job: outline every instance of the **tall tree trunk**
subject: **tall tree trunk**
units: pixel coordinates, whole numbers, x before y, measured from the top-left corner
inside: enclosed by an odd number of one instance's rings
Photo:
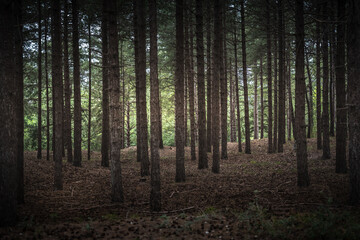
[[[279,35],[278,28],[275,28],[274,39],[274,125],[273,148],[273,152],[277,152],[278,144],[278,37]],[[278,11],[274,11],[274,22],[278,24],[278,16],[277,18]]]
[[[223,37],[221,41],[221,59],[219,59],[220,63],[221,63],[220,68],[220,80],[221,108],[221,159],[226,159],[228,158],[227,153],[227,124],[227,111],[228,113],[227,101],[228,97],[227,96],[227,85],[226,62],[226,5],[225,1],[223,1],[220,6],[222,9],[222,31]]]
[[[257,86],[258,88],[257,81],[257,72],[254,72],[254,90],[255,94],[254,99],[254,139],[258,139],[258,114],[257,97]]]
[[[145,0],[136,0],[137,27],[138,41],[138,63],[137,61],[138,69],[138,82],[139,80],[138,89],[138,95],[139,93],[138,101],[140,113],[139,119],[140,121],[140,142],[141,154],[141,176],[147,176],[150,174],[149,169],[150,164],[148,154],[148,135],[147,122],[146,99],[146,41],[145,10]]]
[[[268,88],[268,153],[272,153],[273,152],[272,125],[272,77],[271,56],[271,45],[270,24],[270,4],[269,0],[266,0],[266,8],[267,28],[266,26],[267,31],[266,35],[267,43],[267,68]]]
[[[237,121],[238,139],[238,152],[242,152],[242,139],[240,119],[240,112],[239,87],[238,70],[238,66],[237,47],[237,38],[236,27],[234,30],[234,46],[235,70],[235,83],[236,99],[237,117]]]
[[[220,76],[221,52],[222,39],[221,22],[222,11],[221,5],[219,0],[214,0],[214,34],[214,43],[213,60],[212,97],[212,111],[213,115],[212,124],[213,122],[212,130],[213,128],[212,136],[213,136],[212,140],[213,146],[213,154],[212,173],[220,173],[220,164],[219,141],[219,135],[220,131],[219,126],[219,90]]]
[[[335,95],[334,90],[335,82],[334,84],[335,73],[335,69],[334,65],[335,65],[334,61],[335,49],[335,28],[333,23],[330,28],[330,52],[329,56],[330,60],[329,70],[330,76],[329,88],[330,106],[330,136],[335,136],[335,121],[334,123],[335,118],[334,111],[335,113],[335,108],[334,99]],[[331,10],[330,19],[332,21],[334,21],[332,12]]]
[[[263,59],[261,55],[260,60],[260,79],[261,95],[260,99],[261,103],[261,113],[260,134],[260,138],[263,139],[264,137],[264,109],[265,109],[264,105],[264,101],[263,84]]]
[[[205,100],[205,96],[204,61],[204,55],[203,32],[203,0],[196,0],[196,37],[197,69],[198,91],[198,130],[199,142],[198,146],[199,156],[198,168],[201,169],[208,168],[208,162],[206,148],[206,123]]]
[[[235,111],[234,92],[235,94],[234,87],[234,82],[232,78],[233,73],[232,72],[232,64],[230,60],[230,68],[229,66],[230,72],[229,71],[230,79],[229,77],[230,85],[230,141],[232,142],[236,142],[236,124]]]
[[[17,0],[16,5],[11,2],[2,1],[0,4],[0,92],[0,108],[1,112],[0,117],[1,124],[0,131],[0,185],[0,210],[1,214],[0,223],[0,227],[11,226],[16,224],[17,203],[20,199],[19,198],[18,186],[22,183],[19,182],[19,168],[20,160],[18,151],[21,150],[18,144],[20,143],[21,128],[20,111],[21,111],[18,100],[22,97],[21,91],[18,87],[22,84],[22,70],[17,69],[22,62],[20,54],[21,52],[21,41],[20,37],[21,27],[17,19],[21,17],[21,6],[15,6],[22,3]]]
[[[176,155],[176,173],[175,182],[184,182],[185,180],[184,150],[184,86],[184,22],[183,16],[184,6],[184,0],[176,0],[176,59],[175,82],[175,133]]]
[[[249,154],[251,153],[250,140],[250,133],[249,112],[248,92],[247,79],[247,74],[246,53],[246,47],[245,30],[245,26],[244,5],[244,0],[242,0],[241,3],[241,25],[242,45],[242,50],[243,70],[243,75],[244,91],[244,95],[245,115],[245,153]]]
[[[82,128],[81,124],[82,116],[81,118],[82,112],[81,106],[80,73],[80,67],[79,44],[79,36],[78,19],[79,17],[78,4],[77,0],[72,0],[72,11],[73,17],[72,15],[73,41],[73,59],[74,65],[73,69],[74,87],[74,160],[73,162],[74,166],[81,166],[82,158],[81,146],[81,142],[82,134],[81,135]]]
[[[89,49],[88,47],[89,67],[89,87],[88,110],[89,114],[88,127],[88,152],[87,156],[89,161],[91,157],[91,95],[92,89],[91,91],[92,78],[91,80],[92,75],[92,71],[91,65],[92,61],[91,48],[92,48],[91,41],[91,23],[89,19],[88,27]]]
[[[63,139],[62,135],[63,115],[63,90],[62,67],[61,34],[61,17],[60,0],[54,0],[51,7],[52,11],[51,21],[52,41],[52,77],[53,97],[54,101],[53,106],[55,115],[53,116],[55,124],[54,129],[54,159],[55,163],[54,172],[54,185],[56,190],[63,190],[62,160],[62,143]]]
[[[295,126],[295,119],[293,105],[292,89],[291,84],[291,76],[290,61],[289,63],[289,69],[288,84],[289,102],[289,122],[290,120],[289,127],[289,134],[290,138],[289,141],[291,138],[291,124],[293,127],[293,135],[295,139],[296,134],[294,124]]]
[[[38,70],[38,121],[37,138],[38,142],[37,151],[37,159],[41,159],[42,157],[42,48],[41,44],[42,34],[42,27],[41,22],[42,18],[41,13],[41,2],[42,1],[38,0],[38,66],[37,64]]]
[[[328,55],[328,32],[327,27],[328,29],[327,16],[327,6],[326,1],[323,5],[323,7],[322,11],[324,18],[324,22],[322,23],[323,35],[322,41],[323,65],[323,112],[322,116],[323,132],[323,159],[330,159],[330,153],[329,118],[329,97],[328,93],[329,87],[329,78]]]
[[[151,173],[151,189],[150,202],[151,210],[156,211],[160,211],[161,209],[160,172],[159,140],[159,122],[160,108],[159,91],[158,68],[157,45],[157,11],[156,0],[149,0],[149,13],[150,35],[150,90],[151,94],[150,98],[151,100],[150,104],[151,110]]]
[[[317,108],[316,112],[317,122],[317,148],[318,150],[322,149],[322,119],[321,112],[322,114],[321,105],[321,67],[320,69],[321,61],[321,50],[320,41],[321,43],[320,36],[320,24],[317,20],[316,25],[316,102]],[[320,5],[318,4],[316,12],[317,12],[317,15],[320,15]]]
[[[360,74],[360,32],[359,28],[360,22],[360,17],[359,13],[360,9],[360,5],[359,1],[353,0],[349,0],[349,13],[347,30],[348,28],[347,43],[350,50],[348,53],[348,68],[349,76],[348,74],[349,94],[348,102],[349,108],[349,153],[350,185],[350,202],[357,205],[360,201],[360,163],[359,159],[360,153],[360,128],[359,124],[360,114],[360,103],[359,99],[360,89],[360,82],[359,78]]]
[[[65,143],[64,144],[67,150],[67,161],[71,163],[73,161],[72,148],[71,124],[71,87],[69,69],[68,37],[68,1],[66,0],[64,3],[64,36],[63,40],[64,46],[64,93],[65,97],[64,116],[64,139]]]
[[[127,104],[127,135],[126,133],[127,137],[127,147],[130,147],[131,145],[131,133],[130,118],[130,102],[128,99]]]
[[[46,16],[45,23],[44,41],[45,49],[45,70],[46,90],[46,126],[47,124],[46,131],[46,147],[47,151],[46,156],[47,161],[51,160],[50,159],[50,113],[49,100],[50,102],[49,95],[49,87],[48,68],[48,56],[47,43],[48,23],[48,16]]]
[[[211,41],[211,23],[210,25],[211,17],[211,1],[206,1],[207,5],[207,21],[206,19],[207,24],[206,28],[207,28],[206,34],[207,42],[207,54],[206,52],[207,60],[207,129],[206,127],[207,133],[207,138],[206,142],[207,146],[207,152],[211,152],[212,148],[212,98],[211,100],[212,92],[212,65],[211,58],[212,60],[211,51],[212,46]]]
[[[295,23],[296,33],[295,31],[296,39],[296,71],[295,75],[296,87],[296,102],[295,106],[296,110],[296,142],[297,174],[297,185],[301,187],[309,186],[310,182],[308,173],[307,154],[306,132],[305,117],[305,98],[306,88],[304,72],[304,14],[303,10],[304,4],[303,0],[296,0],[295,7]]]
[[[308,82],[309,92],[309,99],[308,116],[308,128],[307,137],[310,138],[311,138],[313,127],[313,96],[312,80],[310,68],[309,59],[307,53],[306,55],[306,59],[307,63],[306,65],[308,76],[309,84]]]
[[[120,142],[120,136],[121,132],[120,125],[120,88],[119,65],[118,37],[117,20],[117,0],[113,0],[108,2],[107,8],[108,7],[107,11],[109,22],[108,21],[109,39],[108,57],[109,63],[109,81],[110,85],[109,90],[110,103],[109,107],[110,111],[110,139],[111,145],[110,149],[111,169],[111,197],[113,202],[123,202],[124,198],[122,182],[121,166],[120,157],[120,151],[121,147]]]
[[[282,0],[279,0],[279,55],[279,89],[278,96],[279,94],[278,116],[278,152],[283,152],[283,145],[285,141],[285,79],[284,77],[285,68],[284,54],[285,56],[284,49],[285,45],[284,44],[284,40],[285,32],[284,34],[283,12],[283,5]]]
[[[121,119],[121,127],[120,125],[121,130],[121,134],[120,138],[121,144],[121,149],[125,148],[125,133],[124,129],[125,121],[125,65],[124,67],[125,63],[123,53],[123,42],[121,39],[120,48],[120,71],[121,91],[121,113],[120,111]]]
[[[335,61],[336,81],[336,91],[337,95],[336,98],[336,129],[336,173],[346,173],[347,171],[346,155],[347,135],[347,115],[346,102],[345,79],[345,18],[345,4],[343,0],[338,0],[337,36],[336,57]]]
[[[103,0],[102,5],[103,9],[102,10],[102,21],[101,25],[102,45],[102,133],[101,152],[102,158],[101,162],[101,166],[105,167],[109,167],[109,149],[110,145],[109,114],[109,91],[108,68],[109,70],[108,63],[108,16],[106,11],[107,7],[107,0]]]

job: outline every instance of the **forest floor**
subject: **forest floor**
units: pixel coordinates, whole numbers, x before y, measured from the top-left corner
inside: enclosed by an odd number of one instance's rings
[[[221,160],[220,174],[213,174],[211,171],[212,159],[208,153],[209,169],[197,170],[197,161],[190,160],[190,148],[186,148],[186,183],[175,183],[175,148],[166,146],[160,153],[161,159],[161,174],[162,212],[152,213],[149,209],[150,177],[140,178],[140,165],[136,160],[136,146],[122,150],[122,168],[125,202],[121,204],[112,203],[110,195],[110,170],[100,166],[101,157],[99,153],[93,152],[90,161],[83,160],[83,166],[78,168],[64,161],[63,171],[64,179],[64,190],[55,192],[53,188],[54,163],[36,159],[36,152],[25,152],[25,204],[19,207],[19,222],[17,227],[0,229],[0,239],[98,239],[102,238],[131,239],[299,239],[358,239],[360,235],[360,207],[348,205],[349,189],[348,174],[335,174],[335,139],[331,138],[332,160],[321,160],[322,152],[316,149],[316,139],[308,139],[308,158],[311,186],[307,188],[297,188],[296,158],[292,141],[284,144],[284,153],[267,154],[267,140],[253,140],[251,144],[252,154],[237,153],[237,143],[228,143],[228,160]],[[83,158],[87,157],[84,151]]]

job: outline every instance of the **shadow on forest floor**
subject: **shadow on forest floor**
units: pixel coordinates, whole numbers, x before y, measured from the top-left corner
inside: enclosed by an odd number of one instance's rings
[[[349,193],[348,174],[335,174],[335,159],[321,160],[322,151],[316,151],[316,139],[308,139],[309,171],[312,185],[307,188],[297,188],[296,183],[296,158],[291,141],[284,145],[284,153],[267,154],[267,139],[251,141],[252,154],[237,153],[237,143],[228,143],[228,160],[221,160],[220,174],[212,174],[211,169],[212,157],[208,155],[210,169],[198,170],[196,161],[190,161],[190,148],[186,148],[186,183],[175,183],[175,147],[166,147],[160,151],[161,161],[161,174],[162,212],[152,214],[149,209],[150,177],[140,178],[140,164],[136,162],[136,146],[122,150],[123,183],[125,194],[125,202],[121,204],[112,203],[110,199],[110,170],[100,166],[101,154],[94,152],[90,161],[83,160],[83,167],[77,168],[64,161],[63,171],[64,175],[64,191],[53,191],[53,179],[54,163],[36,159],[36,152],[25,152],[25,195],[26,203],[19,208],[19,222],[16,227],[0,229],[0,237],[5,239],[22,238],[68,239],[83,238],[168,239],[200,239],[204,238],[239,239],[357,239],[360,234],[360,208],[346,205]],[[335,156],[334,147],[331,156]]]

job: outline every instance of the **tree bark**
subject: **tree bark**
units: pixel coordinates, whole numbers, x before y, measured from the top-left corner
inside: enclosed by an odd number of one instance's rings
[[[310,138],[311,138],[312,133],[313,129],[313,96],[312,79],[310,70],[310,66],[308,56],[306,53],[306,59],[307,63],[306,65],[308,76],[309,84],[308,82],[309,90],[309,99],[308,116],[308,128],[307,137]]]
[[[277,153],[278,143],[278,82],[278,54],[278,39],[279,35],[278,28],[275,28],[274,39],[274,104],[273,108],[274,112],[274,126],[273,147],[273,152]],[[275,24],[278,23],[278,10],[274,12],[274,20]]]
[[[232,72],[232,64],[230,60],[230,65],[229,69],[230,69],[229,75],[230,75],[229,79],[230,83],[230,141],[232,142],[236,142],[236,125],[235,108],[235,101],[234,92],[235,94],[234,87],[234,82],[232,78],[233,73]]]
[[[264,105],[264,101],[263,84],[263,59],[261,55],[260,60],[260,79],[261,95],[260,99],[261,103],[261,109],[260,132],[260,138],[263,139],[264,137],[264,109],[265,109]]]
[[[88,110],[89,114],[88,127],[88,152],[87,156],[89,161],[91,157],[91,95],[92,89],[91,91],[92,78],[91,80],[92,74],[92,70],[91,66],[92,60],[92,54],[91,50],[92,46],[91,39],[91,23],[89,19],[88,27],[89,49],[88,47],[89,67],[89,76],[88,74],[89,80],[89,87]]]
[[[285,32],[284,34],[283,12],[283,5],[282,0],[279,0],[279,55],[279,89],[278,96],[279,94],[278,116],[278,152],[283,152],[283,145],[285,142],[285,80],[284,75],[285,69],[284,54],[285,56],[284,49],[284,40]]]
[[[346,153],[347,139],[347,116],[346,101],[345,78],[345,17],[345,2],[341,0],[338,0],[337,35],[336,57],[335,61],[336,81],[336,94],[337,92],[336,101],[336,162],[336,173],[346,173],[347,171]]]
[[[107,0],[103,0],[102,5],[103,9],[102,10],[102,21],[101,25],[102,45],[102,135],[101,152],[102,158],[101,162],[101,166],[105,167],[109,167],[109,148],[110,144],[109,115],[109,94],[108,65],[108,16],[106,11],[107,7]]]
[[[66,0],[64,3],[64,37],[63,41],[64,45],[64,93],[65,97],[64,116],[64,139],[65,143],[64,144],[67,150],[67,161],[71,163],[72,162],[73,162],[72,144],[71,127],[71,87],[69,69],[68,37],[68,1]]]
[[[73,57],[74,65],[73,69],[74,87],[74,158],[73,165],[78,167],[81,166],[82,159],[81,144],[82,133],[81,135],[82,128],[81,123],[82,118],[81,100],[80,74],[80,67],[79,44],[79,36],[78,21],[79,15],[78,4],[77,0],[72,0],[72,19],[73,37],[72,35],[73,43]]]
[[[257,97],[258,99],[257,92],[258,85],[257,80],[257,73],[255,69],[254,76],[254,94],[255,92],[254,101],[254,139],[258,139],[258,114]]]
[[[295,68],[296,94],[296,101],[295,106],[296,110],[296,143],[297,173],[297,185],[301,187],[309,186],[310,182],[308,173],[307,154],[306,134],[305,115],[305,98],[306,88],[304,72],[304,14],[303,10],[304,4],[303,0],[296,0],[295,7],[295,22],[296,50],[296,64]],[[279,141],[280,144],[280,138]]]
[[[42,1],[38,0],[38,65],[37,63],[38,71],[38,121],[37,138],[38,142],[37,151],[37,159],[41,159],[42,157],[42,48],[41,44],[42,34],[42,29],[41,22],[42,18],[41,11],[41,2]]]
[[[184,148],[184,27],[183,18],[184,0],[176,0],[176,58],[175,81],[175,133],[176,155],[176,171],[175,182],[184,182],[185,180]]]
[[[349,0],[349,9],[347,42],[348,46],[351,51],[348,51],[348,71],[349,97],[348,102],[349,110],[349,158],[350,180],[350,202],[357,205],[360,201],[360,150],[360,128],[359,124],[360,114],[360,103],[359,99],[360,89],[360,82],[359,78],[360,74],[360,33],[359,27],[360,23],[360,18],[359,14],[360,9],[360,5],[359,1],[353,0]]]
[[[241,25],[242,45],[242,50],[243,70],[243,75],[244,91],[244,95],[245,115],[245,153],[249,154],[251,153],[250,138],[250,133],[249,112],[248,92],[247,79],[247,74],[246,53],[246,47],[245,26],[244,5],[244,0],[242,0],[241,3]]]
[[[272,131],[272,81],[271,52],[271,44],[270,23],[270,4],[269,0],[266,0],[266,8],[267,28],[266,26],[267,31],[266,35],[267,43],[267,68],[268,88],[268,153],[272,153],[273,152]]]
[[[322,40],[323,66],[323,112],[322,116],[323,138],[323,159],[330,159],[330,153],[329,118],[329,97],[328,93],[329,89],[329,78],[328,55],[328,32],[327,27],[328,29],[327,22],[327,6],[326,1],[323,5],[323,7],[322,12],[324,17],[324,21],[322,24],[323,36]]]
[[[61,40],[61,17],[60,0],[53,0],[52,3],[52,14],[51,18],[52,20],[51,24],[52,38],[52,77],[53,97],[54,101],[53,106],[55,115],[53,116],[55,124],[54,129],[54,159],[55,163],[54,172],[54,185],[56,190],[63,190],[62,158],[62,145],[63,138],[62,134],[63,116],[63,90],[62,67]]]
[[[110,86],[109,90],[110,104],[109,106],[110,110],[110,138],[111,146],[110,150],[111,168],[111,197],[113,202],[123,202],[124,198],[122,182],[121,166],[120,157],[120,148],[121,150],[120,137],[121,132],[120,125],[120,89],[119,66],[118,34],[117,23],[117,0],[113,0],[108,2],[107,8],[108,7],[107,11],[109,22],[108,21],[109,39],[108,57],[109,63],[109,80]]]
[[[322,126],[321,111],[322,113],[321,106],[321,70],[320,66],[321,62],[321,50],[320,41],[321,43],[320,36],[320,24],[317,20],[316,25],[316,102],[317,108],[316,112],[317,116],[317,148],[318,150],[322,149]],[[320,15],[320,7],[318,3],[316,13],[317,11],[317,15]]]
[[[151,100],[150,104],[151,112],[151,187],[150,202],[151,210],[156,211],[161,211],[161,194],[160,167],[159,144],[159,130],[160,108],[159,91],[158,68],[157,43],[157,11],[156,0],[149,0],[149,14],[150,36],[150,90],[151,94],[150,98]]]
[[[207,27],[206,25],[207,31],[206,30],[207,37],[206,35],[207,41],[207,93],[207,129],[206,127],[207,133],[207,152],[211,152],[212,148],[212,101],[211,97],[212,95],[212,63],[211,58],[212,60],[212,54],[211,50],[212,46],[211,41],[211,23],[210,25],[211,17],[211,1],[206,1],[207,5]]]
[[[225,10],[226,5],[225,2],[227,1],[222,1],[220,7],[222,8],[221,11],[222,32],[221,47],[220,45],[221,51],[220,55],[221,59],[219,59],[220,63],[220,88],[221,102],[221,159],[226,159],[228,158],[227,153],[227,124],[227,114],[228,110],[227,103],[228,96],[227,95],[227,85],[226,62],[226,14]]]

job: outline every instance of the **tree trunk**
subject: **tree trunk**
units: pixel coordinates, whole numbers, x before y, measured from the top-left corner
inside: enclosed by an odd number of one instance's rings
[[[235,111],[234,92],[235,94],[234,87],[234,82],[232,78],[233,73],[232,72],[232,64],[230,60],[230,68],[229,66],[230,72],[229,71],[230,79],[229,77],[230,85],[230,141],[232,142],[236,142],[236,124]]]
[[[260,77],[261,95],[260,99],[261,103],[261,113],[260,134],[260,138],[263,139],[264,137],[264,109],[265,109],[264,105],[264,101],[263,84],[263,59],[261,55],[260,60]]]
[[[61,17],[60,0],[54,0],[52,3],[51,29],[52,33],[52,72],[53,97],[54,101],[53,106],[55,115],[53,116],[55,124],[54,129],[54,159],[55,163],[54,172],[54,185],[56,190],[63,190],[62,160],[62,143],[63,139],[62,135],[63,113],[63,105],[62,101],[63,95],[62,63],[61,44]]]
[[[219,126],[219,91],[220,75],[221,55],[222,36],[221,25],[222,8],[219,0],[214,0],[214,34],[214,40],[213,63],[212,100],[212,111],[213,115],[212,124],[213,124],[212,128],[213,132],[212,131],[213,154],[212,173],[220,173],[220,165],[219,142],[219,135],[220,131]]]
[[[323,138],[323,159],[330,159],[330,153],[329,118],[329,97],[328,93],[329,89],[329,79],[328,56],[328,32],[327,27],[328,29],[327,16],[327,6],[326,1],[323,5],[323,9],[322,10],[324,18],[324,22],[322,23],[323,35],[322,41],[323,65],[323,112],[322,116]]]
[[[41,159],[42,157],[42,48],[41,44],[42,34],[41,18],[42,20],[41,11],[41,2],[42,1],[38,0],[38,66],[37,64],[38,70],[38,121],[37,138],[38,142],[37,151],[37,159]]]
[[[45,71],[46,91],[46,137],[46,160],[49,161],[50,159],[50,119],[49,94],[49,87],[48,68],[48,56],[47,43],[48,23],[48,16],[46,16],[45,23],[44,41],[45,49]]]
[[[310,70],[310,66],[308,56],[306,53],[306,59],[307,63],[306,65],[308,76],[309,84],[308,82],[309,90],[309,99],[308,116],[308,130],[307,137],[310,138],[311,138],[313,127],[313,104],[312,79]]]
[[[128,100],[127,105],[127,147],[130,147],[131,145],[131,133],[130,118],[130,103]]]
[[[156,211],[160,211],[161,209],[160,167],[159,144],[159,122],[160,108],[159,91],[158,68],[157,45],[157,11],[156,0],[149,0],[149,13],[150,35],[150,89],[151,97],[150,95],[151,103],[150,101],[151,115],[151,187],[150,202],[151,210]]]
[[[73,161],[72,148],[71,124],[71,87],[69,69],[68,38],[68,1],[66,0],[64,3],[64,40],[63,38],[64,46],[64,92],[65,97],[64,116],[64,139],[65,143],[64,144],[67,150],[67,161],[71,163]]]
[[[272,153],[273,152],[272,131],[272,81],[272,77],[271,56],[271,45],[270,24],[270,4],[269,0],[266,0],[266,13],[267,23],[266,27],[267,31],[266,35],[267,43],[267,68],[268,88],[268,153]]]
[[[254,90],[255,94],[254,99],[254,139],[258,139],[258,114],[257,97],[257,86],[258,88],[257,81],[257,72],[254,72]]]
[[[109,114],[109,94],[108,65],[108,25],[107,6],[107,0],[103,0],[102,5],[103,9],[102,10],[102,21],[101,25],[102,45],[102,135],[101,152],[102,158],[101,162],[101,166],[105,167],[109,167],[109,149],[110,145]]]
[[[335,82],[334,84],[335,72],[334,62],[335,48],[335,28],[333,23],[330,29],[330,52],[329,56],[330,60],[330,67],[329,71],[330,75],[329,92],[330,98],[330,136],[335,136],[335,121],[334,123],[335,116],[334,114],[335,110],[334,97],[335,95],[334,90]],[[333,13],[332,12],[329,20],[334,21],[333,17]]]
[[[316,112],[317,122],[317,148],[318,150],[322,149],[322,125],[321,120],[322,122],[321,115],[321,67],[320,69],[321,60],[320,31],[320,24],[317,20],[316,25],[316,102],[317,108]],[[320,7],[318,3],[317,10],[317,15],[320,15]]]
[[[345,4],[343,0],[338,0],[337,38],[335,70],[336,72],[336,91],[337,95],[336,100],[336,159],[336,173],[346,173],[347,171],[346,155],[347,135],[347,116],[345,82],[345,23],[344,25],[345,17]]]
[[[250,133],[249,112],[248,92],[247,79],[247,72],[246,55],[246,51],[245,26],[244,5],[244,0],[242,0],[241,3],[241,25],[242,45],[242,50],[243,70],[243,75],[244,91],[244,95],[245,115],[245,153],[249,154],[251,153],[250,140]]]
[[[137,61],[138,69],[138,96],[139,94],[138,101],[140,113],[139,119],[140,123],[140,132],[138,132],[140,135],[140,143],[141,155],[141,176],[147,176],[150,174],[149,169],[150,164],[148,154],[148,135],[147,122],[146,99],[146,37],[145,14],[145,4],[144,0],[136,0],[137,27],[138,41],[138,63]]]
[[[305,117],[305,98],[306,88],[304,72],[304,13],[303,8],[304,3],[303,0],[296,0],[295,7],[295,25],[296,33],[295,31],[296,41],[296,65],[295,69],[296,93],[296,102],[295,106],[296,110],[296,142],[297,173],[297,185],[301,187],[309,186],[310,182],[308,173],[307,154],[306,132]]]
[[[211,152],[212,148],[212,101],[211,97],[212,93],[212,65],[211,58],[212,60],[211,51],[212,46],[211,41],[211,23],[210,25],[211,17],[211,1],[206,1],[207,5],[207,27],[206,25],[207,31],[207,37],[206,35],[207,41],[207,93],[207,129],[206,127],[207,133],[207,138],[206,142],[207,146],[207,152]]]
[[[134,37],[134,55],[135,63],[134,70],[135,68],[136,87],[135,85],[136,91],[136,130],[137,144],[136,142],[137,150],[137,162],[142,162],[141,139],[140,114],[141,110],[140,111],[139,96],[139,64],[138,66],[139,58],[139,43],[138,28],[138,24],[137,3],[138,5],[137,0],[133,0],[133,19],[134,27],[133,25]]]
[[[239,87],[238,70],[238,66],[237,47],[237,38],[236,27],[234,30],[234,45],[235,71],[235,87],[236,95],[235,93],[236,101],[237,119],[238,140],[238,152],[242,152],[242,139],[240,119],[240,111],[239,92]]]
[[[184,0],[176,0],[176,58],[175,81],[175,133],[176,155],[176,173],[175,182],[184,182],[185,180],[184,148],[184,29],[183,18]]]
[[[278,52],[278,37],[279,35],[277,27],[275,30],[274,37],[274,127],[273,146],[273,152],[277,153],[278,143]],[[276,23],[278,22],[277,11],[275,11],[274,14],[274,22]]]
[[[88,28],[89,47],[88,49],[89,65],[89,95],[88,102],[89,100],[88,110],[89,114],[88,121],[88,155],[87,153],[88,160],[90,160],[91,154],[91,90],[92,78],[91,80],[92,75],[91,61],[92,61],[91,48],[92,47],[91,42],[91,24],[89,19]]]
[[[81,146],[81,142],[82,134],[81,135],[82,128],[81,123],[82,119],[81,115],[82,115],[81,103],[80,70],[79,42],[78,15],[79,13],[78,8],[78,4],[77,0],[72,0],[72,11],[73,17],[72,15],[73,41],[73,57],[74,65],[73,69],[74,87],[74,160],[73,162],[74,166],[81,166],[82,158]]]
[[[278,96],[279,94],[278,117],[278,152],[283,152],[283,145],[285,141],[285,82],[284,75],[285,69],[284,54],[285,56],[284,49],[284,40],[285,32],[284,34],[283,12],[283,5],[282,0],[279,0],[279,55],[279,89]]]
[[[110,85],[109,89],[110,105],[109,104],[110,112],[110,139],[111,145],[110,149],[111,169],[111,197],[113,202],[123,202],[124,200],[121,169],[120,154],[121,145],[120,144],[120,136],[121,132],[120,125],[120,89],[119,66],[118,36],[117,21],[117,1],[113,0],[108,2],[107,8],[108,7],[107,11],[109,22],[108,21],[109,39],[108,57],[109,63],[109,81]]]
[[[360,114],[360,102],[359,98],[360,90],[360,79],[359,81],[360,71],[359,67],[360,65],[360,32],[359,28],[360,22],[360,18],[359,13],[360,9],[360,5],[359,1],[353,0],[349,0],[349,9],[347,43],[350,50],[348,53],[348,71],[349,97],[348,101],[349,109],[349,158],[350,180],[350,202],[357,205],[360,201],[360,163],[359,159],[360,153],[360,128],[359,124]]]
[[[221,40],[221,51],[220,55],[221,59],[219,59],[221,65],[220,66],[220,81],[221,109],[221,159],[226,159],[228,158],[227,153],[227,124],[227,111],[228,113],[227,101],[228,97],[227,96],[227,91],[226,56],[226,17],[226,6],[225,2],[227,1],[222,1],[221,6],[222,10],[221,15],[222,13],[222,32],[223,36]]]

